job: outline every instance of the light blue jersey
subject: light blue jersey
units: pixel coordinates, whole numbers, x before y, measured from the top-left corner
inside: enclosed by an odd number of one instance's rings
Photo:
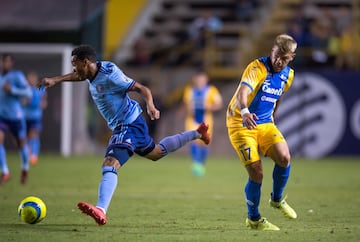
[[[94,101],[99,111],[106,121],[110,129],[113,130],[118,126],[122,124],[129,124],[136,120],[136,119],[142,112],[140,105],[134,100],[130,99],[127,92],[135,83],[135,81],[128,77],[112,62],[103,61],[101,62],[96,62],[99,68],[98,72],[93,80],[87,80],[89,84],[89,90]]]
[[[32,98],[32,93],[31,88],[22,72],[17,70],[11,70],[5,74],[1,74],[0,79],[0,117],[9,120],[18,120],[24,118],[24,113],[21,101],[22,98]],[[4,91],[3,88],[6,83],[8,83],[11,89],[9,93]]]
[[[36,87],[32,87],[32,97],[29,101],[24,107],[25,115],[26,120],[40,120],[42,117],[43,109],[41,106],[42,100],[44,96],[45,95],[46,95],[45,91],[43,89],[39,89]]]

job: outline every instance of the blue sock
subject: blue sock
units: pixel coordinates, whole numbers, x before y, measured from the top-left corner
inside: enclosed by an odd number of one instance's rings
[[[167,155],[168,153],[173,152],[180,148],[190,141],[191,141],[200,137],[197,131],[193,130],[192,131],[188,131],[171,136],[166,137],[159,142],[159,144],[163,153],[163,156]]]
[[[117,174],[117,170],[114,167],[110,166],[104,166],[106,167],[102,167],[102,178],[99,187],[97,207],[99,207],[103,208],[106,212],[109,206],[112,197],[117,185],[118,178]]]
[[[20,157],[22,164],[22,170],[29,170],[29,156],[27,144],[25,145],[21,148],[20,149]]]
[[[273,172],[273,185],[272,200],[275,201],[280,201],[281,198],[285,187],[287,183],[288,178],[290,174],[290,165],[287,167],[281,167],[276,164],[275,164]]]
[[[194,143],[193,142],[190,146],[190,154],[193,162],[196,163],[202,163],[201,161],[200,152],[198,144]]]
[[[196,143],[192,143],[190,147],[190,151],[193,162],[199,163],[203,165],[205,165],[206,159],[207,159],[208,151],[208,147]]]
[[[40,142],[39,138],[31,138],[28,140],[28,144],[31,151],[31,155],[33,155],[38,156],[39,154],[40,146]]]
[[[208,146],[205,146],[201,145],[200,148],[200,155],[202,163],[205,164],[208,154],[208,150],[209,150]]]
[[[3,174],[5,173],[5,174],[9,173],[9,170],[7,164],[6,156],[6,152],[4,146],[5,145],[0,145],[0,167]]]
[[[261,191],[261,183],[256,183],[248,179],[248,181],[245,187],[246,201],[249,219],[255,221],[259,220],[261,216],[258,209],[260,201]]]

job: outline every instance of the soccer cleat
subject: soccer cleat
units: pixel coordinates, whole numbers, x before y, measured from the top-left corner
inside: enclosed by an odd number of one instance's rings
[[[198,127],[196,131],[201,135],[200,139],[206,144],[208,145],[209,144],[211,140],[210,136],[211,135],[207,132],[209,127],[210,126],[206,125],[203,121]]]
[[[269,202],[271,207],[278,209],[282,212],[285,217],[292,219],[296,219],[297,217],[297,215],[293,208],[290,207],[285,200],[286,198],[285,196],[285,198],[278,202],[272,201],[270,198]]]
[[[10,173],[5,173],[7,174],[2,174],[0,178],[0,185],[1,185],[10,180],[11,176],[10,177]]]
[[[107,221],[106,216],[106,215],[101,209],[94,206],[85,202],[79,202],[77,205],[78,207],[83,213],[92,217],[98,225],[105,225]]]
[[[31,165],[36,165],[38,162],[38,157],[35,155],[31,155],[29,160]]]
[[[192,168],[192,172],[195,176],[200,177],[204,176],[206,172],[205,167],[203,164],[195,163],[193,163]]]
[[[28,177],[28,171],[26,170],[22,170],[20,178],[20,183],[24,185],[25,184],[26,184]]]
[[[246,218],[246,223],[245,221],[246,227],[256,230],[260,230],[275,231],[281,230],[277,226],[271,223],[265,218],[259,218],[261,219],[257,221],[253,221],[248,218]]]

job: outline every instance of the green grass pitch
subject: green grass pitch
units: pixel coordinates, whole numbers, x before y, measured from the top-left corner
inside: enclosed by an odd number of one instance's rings
[[[360,158],[336,158],[317,160],[294,159],[292,163],[292,172],[286,191],[289,204],[295,208],[298,214],[298,220],[286,220],[279,212],[269,207],[268,202],[271,186],[272,160],[264,159],[264,178],[260,210],[263,216],[282,229],[278,231],[249,231],[244,225],[246,214],[243,189],[247,178],[245,170],[236,157],[212,157],[208,160],[206,176],[201,178],[193,177],[190,171],[190,157],[171,155],[159,161],[155,162],[134,156],[119,172],[118,186],[108,212],[108,223],[104,226],[97,226],[91,218],[81,214],[76,205],[78,201],[96,202],[98,185],[101,175],[100,169],[103,158],[99,155],[64,158],[49,154],[43,154],[38,165],[31,168],[28,184],[21,186],[19,180],[19,158],[17,154],[9,154],[8,161],[12,174],[11,180],[0,188],[0,241],[88,241],[251,241],[360,241]],[[30,195],[40,196],[47,205],[47,216],[40,224],[30,225],[22,223],[17,214],[17,206],[22,199]]]

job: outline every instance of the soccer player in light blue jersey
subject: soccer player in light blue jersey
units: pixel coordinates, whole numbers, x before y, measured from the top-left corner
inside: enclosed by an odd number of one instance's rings
[[[20,180],[22,184],[25,184],[27,180],[29,167],[29,157],[26,142],[26,125],[21,100],[23,98],[31,98],[32,94],[31,89],[24,75],[21,71],[13,69],[13,57],[9,54],[3,54],[1,59],[2,63],[2,71],[0,77],[0,165],[1,171],[0,184],[2,184],[10,179],[10,172],[7,165],[6,154],[4,144],[6,131],[10,131],[15,138],[20,151],[20,155],[22,163],[22,168]]]
[[[27,143],[29,148],[30,154],[29,153],[30,164],[35,165],[38,163],[38,159],[40,150],[40,133],[42,129],[42,118],[43,110],[47,105],[47,96],[45,90],[37,88],[38,78],[37,73],[32,71],[27,74],[27,79],[32,89],[32,94],[33,94],[31,99],[25,99],[24,104],[24,109],[26,122],[27,132]]]
[[[155,161],[178,149],[194,139],[202,139],[206,145],[210,143],[210,136],[207,131],[208,127],[205,123],[201,123],[197,129],[166,137],[156,144],[148,132],[148,127],[144,119],[141,115],[142,111],[138,103],[128,96],[128,92],[134,91],[140,93],[146,101],[147,113],[153,121],[160,118],[160,111],[154,106],[152,94],[149,88],[144,86],[125,75],[114,63],[106,61],[96,61],[96,54],[93,48],[88,45],[81,45],[72,51],[72,64],[75,71],[65,75],[49,78],[45,78],[38,84],[41,86],[50,87],[61,82],[70,81],[74,82],[86,80],[89,85],[89,91],[100,113],[107,122],[108,126],[113,132],[111,136],[106,150],[102,168],[102,178],[99,186],[98,199],[96,206],[90,204],[85,202],[79,202],[78,207],[82,212],[92,217],[98,225],[103,225],[107,223],[106,213],[117,184],[117,173],[119,168],[123,166],[134,153],[149,159]]]

